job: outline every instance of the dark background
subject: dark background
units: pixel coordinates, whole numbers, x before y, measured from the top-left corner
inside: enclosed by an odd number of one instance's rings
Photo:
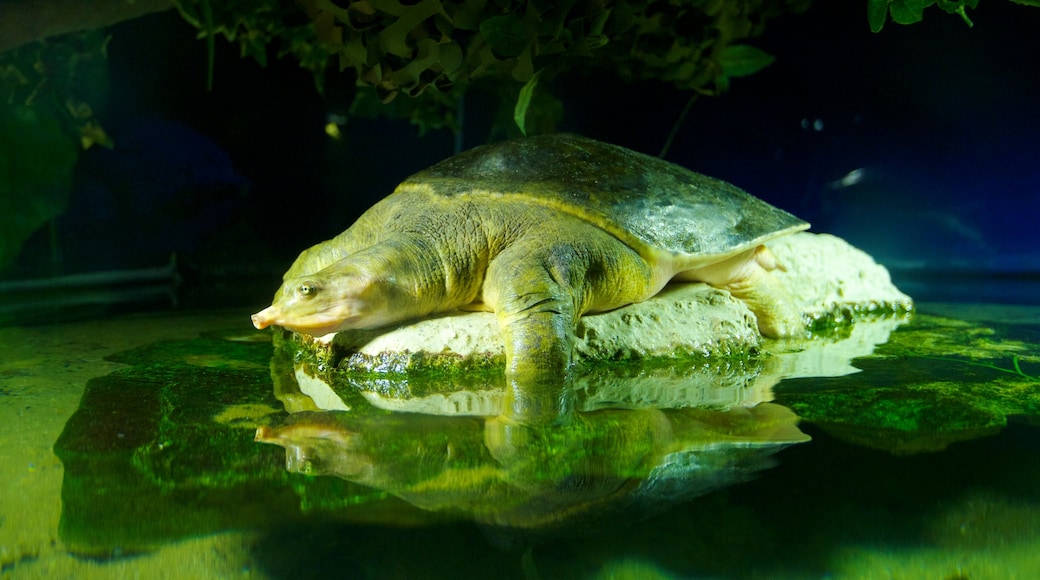
[[[925,11],[925,21],[906,27],[889,22],[879,35],[869,32],[865,2],[817,2],[807,13],[770,20],[764,35],[750,42],[777,57],[776,63],[752,77],[737,79],[721,98],[701,97],[681,126],[667,158],[691,169],[725,179],[812,222],[814,231],[839,234],[889,266],[898,285],[919,300],[1038,303],[1040,189],[1036,65],[1040,10],[1001,0],[985,0],[972,14],[974,28],[934,7]],[[338,142],[323,132],[328,114],[348,104],[316,92],[311,75],[289,59],[272,60],[266,68],[239,56],[237,46],[218,39],[213,91],[206,91],[207,46],[172,10],[113,26],[108,50],[111,87],[109,103],[97,114],[116,144],[115,149],[92,148],[81,157],[71,206],[56,223],[56,247],[49,232],[37,232],[5,278],[161,266],[177,252],[181,305],[263,307],[291,260],[304,248],[335,235],[406,176],[453,154],[454,136],[443,130],[422,136],[407,122],[350,120]],[[653,154],[658,154],[689,96],[660,83],[623,84],[616,79],[575,74],[557,78],[552,87],[567,111],[560,128]],[[468,149],[487,140],[493,116],[487,98],[467,97],[463,143]],[[857,169],[861,180],[850,185],[840,180]]]

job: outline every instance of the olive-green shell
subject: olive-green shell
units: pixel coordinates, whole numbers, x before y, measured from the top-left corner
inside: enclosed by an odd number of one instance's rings
[[[729,183],[694,172],[660,159],[576,135],[556,134],[509,141],[473,148],[409,177],[398,190],[420,187],[438,195],[522,199],[579,216],[626,240],[631,236],[657,251],[701,257],[732,254],[772,238],[808,228],[809,224],[756,198]]]

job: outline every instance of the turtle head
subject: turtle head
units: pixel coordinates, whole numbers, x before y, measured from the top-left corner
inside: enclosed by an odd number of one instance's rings
[[[251,316],[254,327],[260,329],[275,325],[297,332],[315,336],[320,336],[346,329],[379,327],[395,321],[391,316],[390,299],[392,292],[388,292],[384,281],[364,273],[358,267],[334,265],[313,275],[286,279],[276,294],[273,305]]]

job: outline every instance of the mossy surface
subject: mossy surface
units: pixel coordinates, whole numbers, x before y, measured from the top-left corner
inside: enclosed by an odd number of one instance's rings
[[[889,318],[896,318],[901,319],[910,317],[913,310],[908,304],[882,302],[865,304],[848,304],[836,305],[827,310],[811,314],[808,318],[808,330],[813,337],[836,340],[849,337],[857,320]]]
[[[834,435],[856,443],[902,453],[938,450],[955,441],[992,433],[1006,426],[1009,416],[1034,421],[1040,419],[1040,327],[1025,325],[990,324],[919,314],[910,323],[899,328],[885,345],[880,345],[872,355],[852,361],[863,373],[834,378],[799,379],[782,383],[777,390],[777,402],[789,406],[805,419],[819,424]]]
[[[323,343],[295,333],[276,329],[272,337],[276,350],[292,361],[297,369],[329,385],[342,399],[352,399],[360,392],[371,392],[380,396],[400,399],[458,392],[502,389],[505,365],[504,356],[476,354],[464,357],[453,353],[433,353],[418,351],[385,352],[375,355],[343,351],[334,343]],[[575,377],[591,377],[589,383],[603,383],[603,379],[631,379],[653,375],[674,378],[685,373],[718,376],[721,383],[730,383],[734,374],[754,376],[761,372],[761,360],[769,355],[755,347],[742,345],[738,347],[721,347],[709,354],[678,348],[672,355],[590,361],[575,366]],[[850,329],[854,322],[848,321],[843,325],[830,324],[824,331],[828,337],[841,335],[841,328]]]
[[[273,525],[280,521],[295,520],[314,510],[335,510],[385,499],[384,495],[336,478],[312,478],[286,472],[282,450],[254,442],[256,427],[280,421],[285,414],[273,392],[270,367],[272,350],[269,342],[243,342],[230,332],[181,341],[160,342],[115,354],[108,359],[130,365],[89,381],[79,407],[53,447],[64,466],[60,537],[72,552],[97,558],[146,551],[176,539],[229,529]],[[377,510],[399,509],[399,504],[383,502]],[[370,516],[363,510],[354,515],[361,520]]]

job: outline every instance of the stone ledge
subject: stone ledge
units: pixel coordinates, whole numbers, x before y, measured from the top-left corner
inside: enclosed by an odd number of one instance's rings
[[[913,308],[912,299],[895,287],[887,269],[874,261],[871,256],[837,236],[804,232],[774,240],[767,245],[786,270],[774,274],[790,289],[802,311],[810,318],[817,319],[840,313],[853,316],[875,313],[908,312]]]

